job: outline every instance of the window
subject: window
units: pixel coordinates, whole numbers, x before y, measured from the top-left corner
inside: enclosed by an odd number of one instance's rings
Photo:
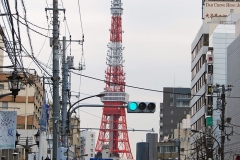
[[[172,152],[176,152],[176,147],[174,146],[162,146],[160,150],[160,153]]]
[[[170,98],[173,98],[173,94],[170,94]]]
[[[171,111],[171,114],[173,114],[173,111]]]
[[[207,34],[203,34],[203,45],[205,46],[209,46],[209,35]]]
[[[17,129],[25,129],[25,125],[22,125],[18,124],[17,127]]]
[[[177,103],[177,107],[189,107],[189,101],[178,101]]]
[[[181,107],[182,104],[181,103],[183,102],[179,101],[177,103],[177,107]]]
[[[189,102],[187,101],[183,101],[183,107],[189,107]]]
[[[172,123],[173,123],[173,120],[169,121]]]
[[[0,89],[4,89],[4,84],[0,84]]]
[[[34,126],[32,125],[27,125],[27,129],[34,129]]]
[[[2,108],[3,108],[7,109],[8,107],[8,102],[2,102]]]
[[[173,106],[173,102],[170,102],[170,106]]]

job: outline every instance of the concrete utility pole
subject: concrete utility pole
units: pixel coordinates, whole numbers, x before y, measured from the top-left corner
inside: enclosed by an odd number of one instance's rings
[[[53,83],[53,115],[52,119],[53,119],[52,123],[53,133],[53,160],[57,160],[57,153],[58,143],[59,137],[57,132],[58,128],[58,122],[60,114],[59,109],[60,111],[59,94],[59,78],[60,80],[59,73],[59,34],[58,15],[58,0],[53,0],[53,30],[52,34],[53,34],[52,40],[52,44],[53,64],[53,75],[52,79]]]
[[[225,87],[226,86],[222,85],[222,91],[221,96],[222,104],[221,115],[222,113],[221,120],[221,160],[224,160],[224,150],[225,134]]]
[[[62,136],[63,146],[66,147],[67,147],[67,141],[66,128],[67,114],[67,110],[68,94],[69,89],[68,84],[68,63],[66,63],[66,38],[64,35],[63,40],[63,48],[62,65],[62,75],[63,79],[62,86],[62,113]]]

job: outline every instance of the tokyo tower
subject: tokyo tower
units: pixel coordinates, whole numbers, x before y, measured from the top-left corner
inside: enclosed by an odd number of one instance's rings
[[[109,149],[111,157],[119,157],[122,159],[133,159],[130,146],[127,128],[126,115],[125,109],[122,105],[128,102],[129,96],[125,91],[125,74],[123,70],[123,64],[124,62],[122,54],[123,47],[122,46],[122,20],[121,16],[123,11],[121,0],[112,0],[111,9],[111,15],[112,13],[111,22],[110,37],[110,41],[108,45],[107,62],[107,68],[105,72],[106,84],[104,91],[105,96],[100,99],[104,104],[102,116],[100,128],[98,138],[95,149],[96,152],[100,152],[104,149]],[[120,106],[118,107],[107,107],[109,106]]]

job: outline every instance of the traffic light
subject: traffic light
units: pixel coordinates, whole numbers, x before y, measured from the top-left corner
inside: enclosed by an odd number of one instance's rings
[[[210,95],[212,94],[212,86],[207,86],[207,94]]]
[[[127,106],[127,112],[130,113],[154,113],[156,109],[156,104],[153,102],[135,102],[131,101],[133,102],[129,102]]]
[[[67,148],[63,147],[59,147],[57,151],[57,160],[67,160],[67,156],[65,156],[65,153],[69,150]]]
[[[212,106],[208,106],[207,109],[207,116],[212,116],[213,114],[213,107]]]
[[[213,97],[211,96],[207,96],[207,105],[213,105]]]
[[[207,72],[209,74],[213,74],[213,65],[209,64],[208,63]]]

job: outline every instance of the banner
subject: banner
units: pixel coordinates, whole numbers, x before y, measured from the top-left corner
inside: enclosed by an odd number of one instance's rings
[[[17,116],[17,112],[15,111],[0,111],[0,149],[15,149],[16,132]]]
[[[42,131],[46,131],[47,124],[47,120],[49,116],[48,113],[49,107],[46,103],[46,98],[44,95],[44,101],[42,107],[41,113],[40,124],[40,130]]]

